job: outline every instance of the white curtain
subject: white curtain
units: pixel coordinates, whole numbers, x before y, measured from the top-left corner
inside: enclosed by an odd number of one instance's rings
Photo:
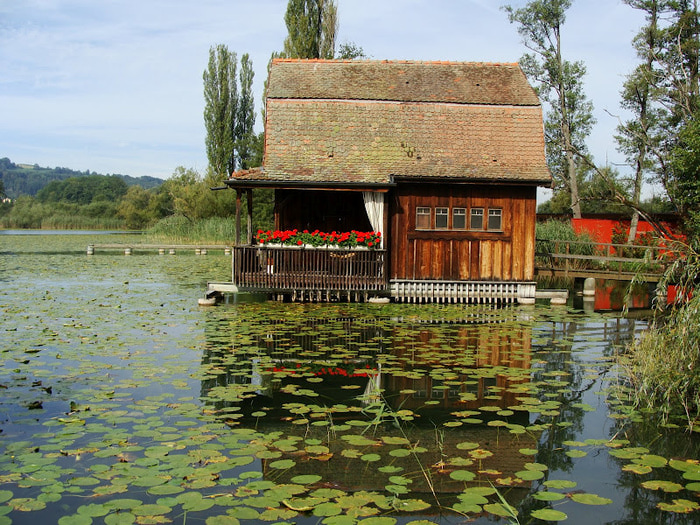
[[[384,247],[384,240],[385,232],[383,231],[384,203],[384,193],[380,192],[363,192],[363,196],[366,210],[370,223],[374,231],[381,233],[381,247]]]

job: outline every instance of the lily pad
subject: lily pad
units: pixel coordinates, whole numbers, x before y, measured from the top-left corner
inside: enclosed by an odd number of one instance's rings
[[[545,521],[563,521],[569,518],[564,512],[552,509],[540,509],[532,512],[531,515],[533,517]]]

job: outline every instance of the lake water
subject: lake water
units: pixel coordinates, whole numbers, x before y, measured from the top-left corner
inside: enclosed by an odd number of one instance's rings
[[[130,257],[112,251],[86,256],[86,245],[103,240],[95,232],[85,235],[0,235],[0,524],[165,523],[292,523],[342,525],[501,523],[519,523],[616,524],[697,523],[700,486],[698,439],[673,425],[660,425],[651,414],[639,414],[629,406],[614,356],[647,326],[643,316],[628,317],[545,306],[499,308],[417,305],[284,304],[243,300],[205,309],[196,305],[208,281],[230,280],[230,258],[221,253],[162,255],[138,252]],[[134,243],[134,237],[113,234],[107,241]]]

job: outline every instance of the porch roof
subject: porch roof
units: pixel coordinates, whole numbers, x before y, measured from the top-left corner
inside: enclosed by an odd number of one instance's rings
[[[396,180],[508,183],[549,185],[552,178],[545,161],[542,111],[537,97],[517,64],[356,61],[276,60],[272,63],[268,87],[264,169],[234,173],[228,185],[271,185],[387,187]]]

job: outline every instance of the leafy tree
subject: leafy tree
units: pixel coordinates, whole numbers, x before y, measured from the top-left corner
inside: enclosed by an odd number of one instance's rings
[[[234,171],[236,166],[235,143],[236,120],[238,112],[237,67],[237,56],[235,52],[230,52],[225,45],[220,44],[210,49],[208,66],[203,75],[205,104],[204,117],[206,132],[206,150],[209,166],[219,176],[226,176]]]
[[[368,58],[363,49],[359,46],[352,42],[345,42],[339,46],[336,58],[341,59],[347,60],[358,59],[364,59]]]
[[[533,83],[538,94],[550,107],[545,119],[545,137],[547,148],[547,161],[555,179],[554,183],[555,193],[564,191],[570,194],[570,206],[575,218],[581,216],[581,208],[577,174],[586,151],[585,141],[595,121],[592,115],[593,106],[586,98],[583,88],[583,78],[587,70],[581,61],[571,62],[563,59],[561,29],[565,21],[565,12],[571,6],[572,0],[532,0],[525,7],[518,9],[508,6],[504,7],[510,22],[516,24],[524,44],[531,52],[520,58],[523,69]]]
[[[679,131],[677,143],[672,153],[670,165],[673,176],[673,185],[670,191],[674,197],[674,202],[686,219],[686,228],[689,234],[696,239],[700,239],[700,115],[691,120]]]
[[[633,210],[627,242],[632,243],[636,237],[638,223],[640,215],[641,193],[646,173],[652,169],[654,162],[650,150],[653,142],[657,141],[655,136],[659,121],[658,110],[654,109],[652,102],[652,88],[651,79],[654,74],[654,54],[660,37],[658,29],[658,0],[624,0],[630,5],[644,5],[648,11],[648,25],[641,30],[633,42],[642,61],[628,77],[623,86],[621,106],[631,112],[634,117],[618,126],[616,138],[619,150],[626,155],[627,160],[634,169],[634,182],[630,201]]]
[[[285,21],[288,33],[284,43],[284,50],[279,56],[287,58],[326,59],[332,59],[335,54],[335,40],[338,27],[337,12],[337,5],[335,0],[289,0],[285,16]]]
[[[153,212],[151,204],[153,197],[152,193],[138,186],[131,186],[118,206],[118,215],[125,220],[125,226],[129,229],[143,229],[152,224],[157,218]]]
[[[700,75],[698,62],[700,53],[700,24],[696,0],[625,0],[626,4],[645,13],[646,23],[634,41],[641,63],[628,78],[623,95],[623,106],[632,111],[634,118],[619,127],[618,143],[635,167],[638,181],[643,173],[654,174],[663,185],[671,201],[680,212],[687,215],[693,213],[691,204],[694,193],[692,180],[692,149],[683,153],[681,149],[694,147],[688,133],[695,128],[695,121],[700,109]]]

